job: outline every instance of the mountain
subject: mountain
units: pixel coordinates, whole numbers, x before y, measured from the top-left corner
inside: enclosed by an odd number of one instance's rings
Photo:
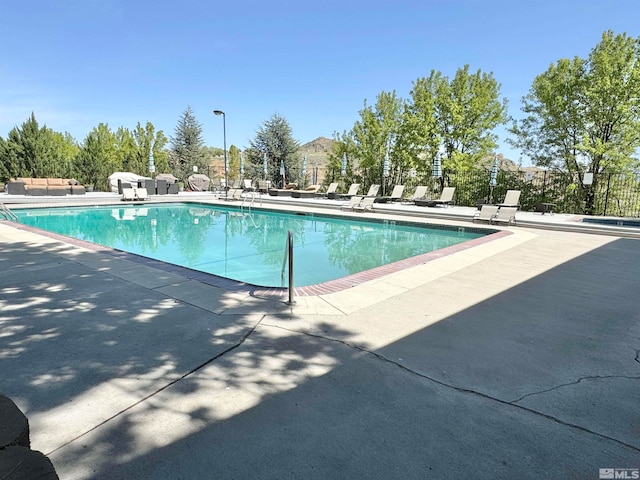
[[[327,153],[331,152],[334,141],[325,137],[320,136],[316,139],[301,146],[298,150],[302,153]]]
[[[308,165],[322,167],[326,166],[328,159],[328,155],[332,150],[334,141],[325,137],[318,137],[318,138],[307,143],[299,147],[298,153],[307,157]]]

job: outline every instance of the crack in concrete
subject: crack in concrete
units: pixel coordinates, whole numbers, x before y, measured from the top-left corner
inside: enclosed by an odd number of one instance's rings
[[[524,399],[532,396],[544,394],[567,386],[576,385],[580,383],[585,380],[609,379],[613,379],[622,378],[627,379],[640,380],[640,377],[635,376],[615,375],[604,375],[600,376],[587,376],[581,377],[576,380],[572,382],[568,382],[563,384],[557,385],[548,389],[530,393],[510,402],[511,403],[516,404]]]
[[[458,392],[469,394],[476,396],[524,411],[551,421],[555,423],[587,433],[613,442],[631,449],[640,453],[640,447],[636,446],[576,424],[570,423],[548,414],[508,401],[474,390],[447,383],[411,369],[408,367],[379,353],[369,350],[364,347],[340,339],[329,337],[323,335],[300,331],[272,324],[262,323],[261,326],[281,329],[286,331],[341,344],[351,349],[357,350],[364,353],[372,356],[382,361],[393,365],[413,375]],[[621,377],[623,378],[640,379],[640,377]]]
[[[116,413],[89,429],[44,455],[49,456],[79,439],[103,426],[109,422],[122,415],[126,412],[139,405],[198,371],[220,358],[240,347],[256,330],[264,318],[264,314],[238,341],[230,346],[179,377],[173,380],[137,401]]]

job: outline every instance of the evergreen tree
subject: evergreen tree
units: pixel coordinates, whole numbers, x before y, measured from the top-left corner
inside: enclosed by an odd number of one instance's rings
[[[193,166],[197,166],[199,171],[206,170],[206,160],[202,135],[202,126],[197,121],[190,105],[183,113],[175,129],[174,134],[170,141],[169,162],[175,176],[184,182],[193,171]]]
[[[281,185],[283,180],[279,170],[284,163],[286,179],[294,180],[298,178],[300,169],[300,159],[296,153],[299,148],[298,142],[293,138],[291,128],[285,118],[276,113],[269,120],[265,121],[256,134],[255,138],[250,141],[250,149],[247,153],[255,172],[262,172],[263,157],[266,153],[268,169],[266,178],[272,180],[274,185]],[[259,178],[265,175],[260,173]]]
[[[10,156],[9,155],[9,147],[6,141],[0,136],[0,182],[5,183],[12,177],[9,171]]]
[[[0,170],[0,174],[6,175],[10,177],[66,177],[71,175],[72,162],[78,150],[75,140],[67,133],[63,134],[52,130],[45,126],[40,127],[33,112],[29,119],[23,123],[21,127],[15,127],[10,131],[7,139],[0,150],[0,162],[4,166]]]

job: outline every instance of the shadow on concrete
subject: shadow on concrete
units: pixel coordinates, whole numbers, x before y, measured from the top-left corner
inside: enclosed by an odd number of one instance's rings
[[[62,478],[597,478],[598,467],[638,467],[640,430],[636,400],[640,397],[640,320],[636,298],[640,258],[638,241],[619,239],[378,350],[354,341],[355,333],[326,321],[295,332],[286,328],[287,317],[219,316],[58,257],[63,245],[35,246],[17,241],[0,261],[1,324],[0,371],[13,373],[1,380],[0,389],[48,431],[31,434],[56,450],[50,457]],[[407,293],[407,301],[435,295],[437,291]],[[87,434],[87,426],[99,424],[122,410],[121,414]],[[418,321],[424,312],[418,308],[405,310]],[[385,306],[373,306],[371,314],[386,315]],[[440,287],[455,289],[454,277]]]

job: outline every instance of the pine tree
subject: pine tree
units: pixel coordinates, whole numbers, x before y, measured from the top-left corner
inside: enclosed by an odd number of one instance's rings
[[[283,179],[280,173],[281,163],[285,168],[285,178],[290,179],[298,179],[301,162],[296,153],[299,147],[298,143],[292,136],[292,130],[286,119],[278,114],[274,114],[269,120],[265,121],[250,144],[250,161],[256,174],[263,171],[263,159],[266,154],[268,171],[266,178],[272,180],[274,185],[282,185]],[[261,173],[260,177],[265,176]]]
[[[200,172],[206,170],[206,166],[204,150],[204,142],[202,136],[202,126],[198,122],[193,112],[192,108],[188,106],[183,113],[175,129],[174,134],[170,142],[170,155],[169,162],[175,176],[182,181],[186,180],[193,170],[193,166],[197,166]]]

